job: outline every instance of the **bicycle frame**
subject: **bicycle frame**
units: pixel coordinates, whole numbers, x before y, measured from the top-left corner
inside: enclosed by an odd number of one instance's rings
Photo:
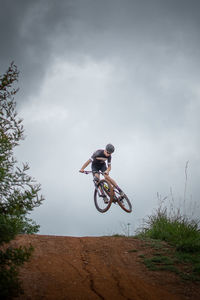
[[[133,212],[132,211],[132,207],[131,203],[126,194],[123,193],[122,197],[120,194],[120,193],[111,182],[107,179],[102,179],[98,178],[96,181],[94,176],[93,180],[95,188],[95,195],[94,193],[95,201],[95,205],[98,211],[99,210],[101,212],[106,212],[110,207],[112,203],[118,203],[121,208],[125,211],[129,213]],[[108,206],[104,208],[99,207],[99,206],[96,199],[96,195],[97,193],[100,198],[103,197],[109,197],[109,201],[104,203],[108,203]],[[97,173],[103,175],[104,175],[104,173],[100,171],[85,171],[80,173],[88,174],[92,174]],[[104,182],[109,185],[109,190],[105,190],[104,185],[102,187],[102,183]]]

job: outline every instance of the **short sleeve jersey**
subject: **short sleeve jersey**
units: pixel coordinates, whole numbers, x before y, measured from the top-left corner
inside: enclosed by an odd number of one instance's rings
[[[97,164],[99,165],[105,163],[107,160],[107,164],[110,165],[111,165],[111,155],[107,157],[105,156],[104,151],[105,150],[100,149],[96,151],[95,151],[91,157],[90,160],[91,160],[93,164]]]

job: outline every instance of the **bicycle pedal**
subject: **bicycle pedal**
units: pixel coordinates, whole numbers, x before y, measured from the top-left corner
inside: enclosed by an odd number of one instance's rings
[[[118,200],[115,196],[113,199],[113,203],[115,203],[116,204]]]

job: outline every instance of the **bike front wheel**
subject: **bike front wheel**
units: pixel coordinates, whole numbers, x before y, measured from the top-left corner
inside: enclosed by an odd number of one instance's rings
[[[112,187],[109,182],[108,182],[104,179],[102,179],[97,185],[94,192],[94,200],[95,206],[98,211],[102,213],[107,212],[110,207],[112,203],[113,195],[113,191]]]

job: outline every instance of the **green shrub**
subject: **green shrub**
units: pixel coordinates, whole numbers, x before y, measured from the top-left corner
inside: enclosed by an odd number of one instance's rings
[[[190,220],[185,217],[179,216],[181,215],[175,216],[167,216],[167,208],[163,209],[163,210],[159,208],[153,215],[148,217],[144,228],[140,231],[140,235],[154,239],[158,239],[167,242],[176,247],[177,251],[190,252],[196,252],[200,251],[200,233],[198,229],[198,222],[194,220]]]
[[[35,180],[27,174],[29,167],[26,163],[21,166],[17,165],[17,161],[14,156],[14,148],[19,145],[20,141],[23,140],[23,130],[22,120],[17,117],[16,104],[14,97],[17,91],[13,86],[18,79],[18,71],[16,66],[12,63],[6,73],[0,77],[0,299],[10,299],[15,296],[19,295],[22,291],[18,277],[18,267],[28,260],[32,251],[32,247],[8,248],[8,243],[19,234],[26,233],[34,233],[38,231],[39,226],[27,216],[33,209],[41,204],[43,197],[38,194],[40,190],[40,185],[35,183]]]

